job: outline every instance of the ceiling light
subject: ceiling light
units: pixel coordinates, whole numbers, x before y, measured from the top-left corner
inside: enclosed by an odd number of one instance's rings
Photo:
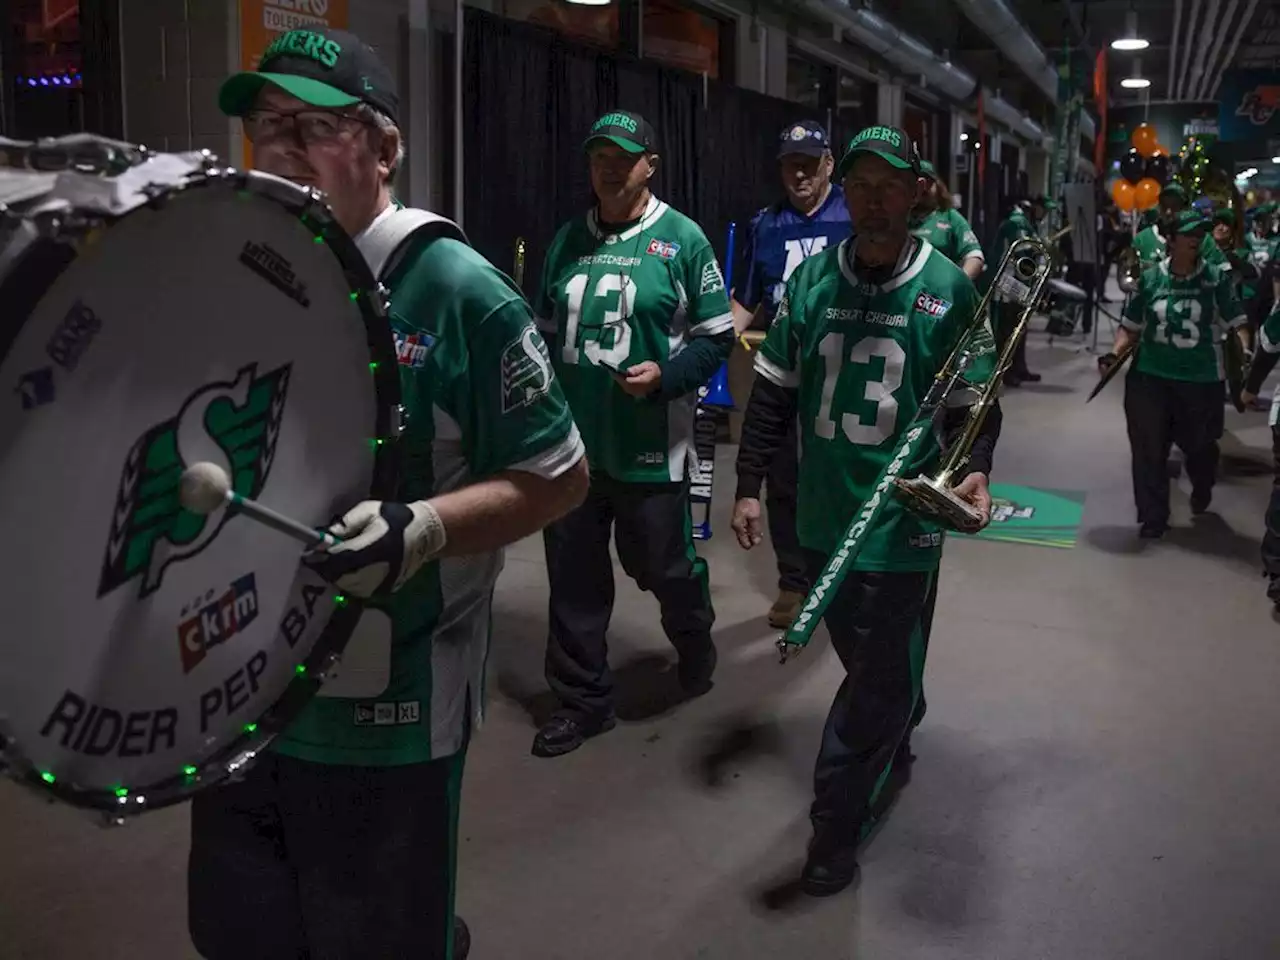
[[[613,0],[566,0],[567,4],[574,5],[597,6],[608,6]]]
[[[1151,82],[1149,79],[1138,77],[1129,77],[1121,80],[1121,86],[1128,89],[1144,89],[1149,87]]]
[[[959,137],[962,142],[969,140],[969,134],[966,132],[962,132]],[[1277,162],[1280,162],[1280,158],[1277,158]]]
[[[1280,164],[1280,156],[1274,156],[1272,159],[1272,163],[1275,164]]]
[[[1138,36],[1136,12],[1131,9],[1126,16],[1126,23],[1123,35],[1111,42],[1111,47],[1116,50],[1125,51],[1138,51],[1146,49],[1149,45],[1149,41]]]

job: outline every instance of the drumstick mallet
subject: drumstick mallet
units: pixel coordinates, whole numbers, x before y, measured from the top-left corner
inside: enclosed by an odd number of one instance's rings
[[[277,531],[294,538],[311,547],[336,545],[340,541],[331,534],[316,530],[300,522],[284,516],[254,500],[236,493],[225,470],[213,463],[202,462],[191,465],[183,472],[180,483],[180,503],[186,509],[201,516],[210,514],[219,508],[225,506]]]

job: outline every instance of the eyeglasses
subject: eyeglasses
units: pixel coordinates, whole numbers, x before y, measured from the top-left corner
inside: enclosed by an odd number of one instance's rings
[[[243,127],[246,135],[251,142],[258,143],[280,138],[292,132],[304,145],[310,145],[331,142],[358,126],[372,126],[371,122],[362,117],[350,114],[341,114],[320,110],[300,110],[286,113],[272,110],[253,110],[242,118]]]

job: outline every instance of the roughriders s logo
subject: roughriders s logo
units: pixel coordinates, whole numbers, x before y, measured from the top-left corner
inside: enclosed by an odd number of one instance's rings
[[[1280,85],[1259,85],[1243,95],[1241,102],[1234,115],[1244,117],[1257,126],[1264,126],[1272,119],[1280,105]]]
[[[533,327],[529,325],[519,337],[504,348],[501,359],[502,410],[504,414],[530,404],[548,391],[553,379],[553,373],[545,343]]]
[[[98,596],[104,596],[141,575],[139,597],[146,597],[160,587],[166,567],[200,553],[216,537],[229,514],[223,510],[213,519],[186,511],[179,503],[180,478],[187,465],[204,460],[224,468],[238,494],[252,498],[261,494],[272,464],[284,408],[291,367],[288,363],[259,377],[254,363],[240,369],[234,381],[209,384],[198,389],[185,400],[177,415],[148,429],[131,448],[124,462],[104,553]]]
[[[915,309],[932,317],[940,320],[948,313],[952,306],[950,302],[922,291],[918,296],[915,302]]]

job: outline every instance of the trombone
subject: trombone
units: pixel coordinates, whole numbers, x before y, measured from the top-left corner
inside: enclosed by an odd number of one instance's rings
[[[1072,228],[1068,227],[1045,240],[1027,237],[1014,242],[1005,254],[970,323],[947,358],[867,500],[852,519],[842,539],[807,594],[792,625],[775,642],[782,664],[804,649],[892,495],[898,496],[908,508],[947,529],[970,533],[982,528],[982,515],[952,491],[952,481],[965,466],[1005,374],[1011,366],[1019,339],[1024,335],[1055,268],[1054,242]],[[903,470],[916,461],[934,434],[939,414],[947,405],[959,405],[973,396],[960,437],[946,452],[939,469],[932,476],[902,477]],[[997,357],[989,320],[994,299],[998,292],[1022,307],[1019,317],[1009,339]]]

